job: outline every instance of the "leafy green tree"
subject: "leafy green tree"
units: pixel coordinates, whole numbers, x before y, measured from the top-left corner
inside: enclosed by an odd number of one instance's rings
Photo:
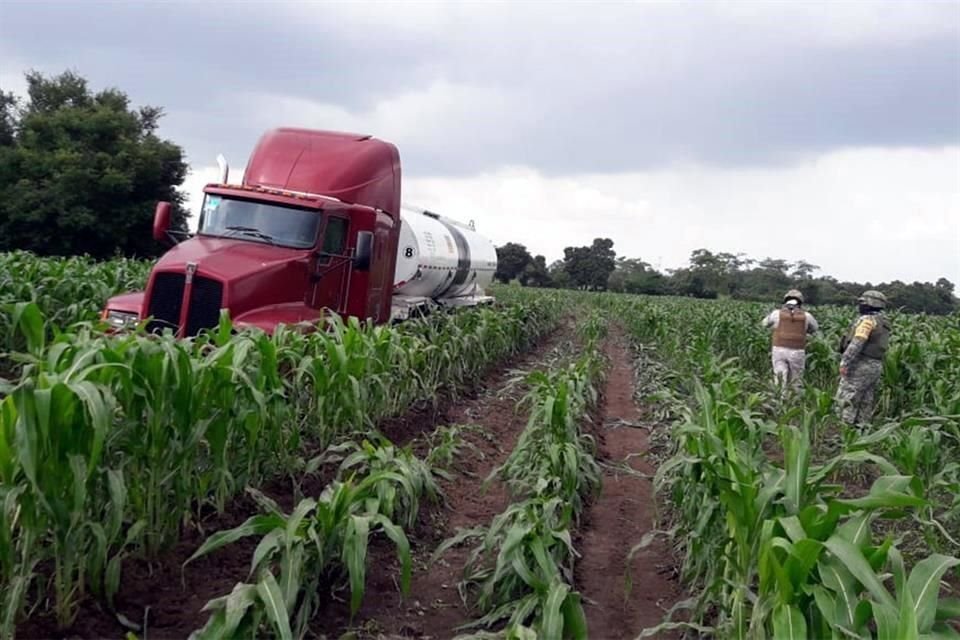
[[[613,241],[607,238],[595,238],[591,246],[575,247],[568,247],[564,249],[564,269],[569,276],[573,286],[580,289],[605,290],[611,273],[616,269],[616,254],[613,250]]]
[[[573,287],[571,279],[565,268],[565,262],[562,260],[557,260],[550,264],[548,268],[548,274],[551,287],[564,289]]]
[[[16,97],[11,93],[0,91],[0,147],[4,147],[11,146],[14,142],[16,121],[17,103]]]
[[[0,93],[0,250],[25,249],[46,255],[88,254],[99,259],[119,253],[134,256],[158,255],[164,248],[152,239],[151,228],[155,203],[161,199],[173,203],[171,228],[185,231],[187,214],[183,206],[184,198],[177,190],[188,173],[181,147],[158,137],[157,126],[163,110],[153,106],[132,110],[128,96],[115,88],[93,93],[84,78],[70,71],[50,78],[36,72],[27,73],[27,99],[20,110],[10,95]]]
[[[792,277],[797,279],[804,280],[811,279],[814,273],[821,268],[804,260],[800,260],[793,265]]]
[[[541,255],[537,255],[528,263],[520,277],[521,284],[525,286],[542,287],[547,287],[551,286],[551,278],[545,261],[545,257]]]
[[[665,276],[652,268],[650,264],[640,259],[621,258],[617,258],[615,271],[608,278],[608,287],[611,291],[631,293],[635,294],[662,295],[670,291],[669,282]]]
[[[525,246],[518,243],[510,242],[496,249],[498,262],[494,278],[501,282],[506,283],[518,278],[523,274],[526,266],[534,260]]]

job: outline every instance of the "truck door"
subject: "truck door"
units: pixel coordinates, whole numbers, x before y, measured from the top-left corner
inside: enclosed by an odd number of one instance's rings
[[[396,245],[399,235],[392,218],[383,212],[378,212],[375,230],[375,242],[374,259],[371,266],[367,312],[367,316],[375,319],[380,322],[389,320],[392,296],[396,263]]]
[[[313,287],[308,293],[307,305],[319,309],[327,308],[341,314],[345,312],[345,291],[347,280],[351,267],[350,257],[346,253],[346,248],[350,222],[345,218],[327,214],[322,234],[321,250],[315,261],[313,272]]]

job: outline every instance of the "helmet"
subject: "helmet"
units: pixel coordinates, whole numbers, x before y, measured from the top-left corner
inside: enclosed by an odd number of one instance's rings
[[[799,303],[803,304],[803,293],[796,289],[792,289],[787,291],[783,298],[785,302],[790,299],[796,299]]]
[[[887,297],[882,293],[875,290],[868,290],[863,293],[858,300],[859,304],[867,305],[879,309],[885,308],[887,304]]]

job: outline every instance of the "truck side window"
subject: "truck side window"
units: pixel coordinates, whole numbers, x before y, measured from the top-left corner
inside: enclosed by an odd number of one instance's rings
[[[323,242],[322,251],[327,254],[342,255],[344,252],[346,244],[348,222],[345,218],[332,217],[328,217]]]

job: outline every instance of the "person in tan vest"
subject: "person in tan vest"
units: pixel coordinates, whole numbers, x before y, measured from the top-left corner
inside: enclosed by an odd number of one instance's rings
[[[807,336],[819,330],[818,324],[813,315],[802,309],[803,296],[800,291],[793,289],[785,293],[782,308],[772,311],[763,321],[764,328],[773,329],[771,357],[775,382],[784,387],[789,386],[796,389],[800,387],[805,366],[805,351]]]

